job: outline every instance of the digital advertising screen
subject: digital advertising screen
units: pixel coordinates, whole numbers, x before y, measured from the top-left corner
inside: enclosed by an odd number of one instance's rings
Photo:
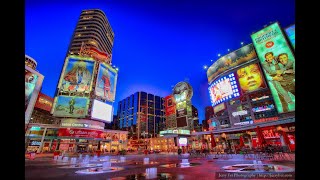
[[[187,146],[187,142],[188,142],[186,137],[180,137],[178,140],[178,145],[181,146]]]
[[[229,100],[233,98],[238,97],[240,96],[240,92],[238,87],[239,87],[235,77],[234,73],[231,73],[213,82],[208,88],[211,100],[212,106],[214,106],[221,103]]]
[[[55,104],[53,112],[53,116],[60,117],[73,117],[77,118],[80,117],[84,117],[86,116],[88,111],[88,107],[89,99],[85,97],[67,96],[56,96],[54,104]]]
[[[173,95],[176,103],[181,102],[188,100],[190,100],[191,99],[193,95],[193,91],[192,87],[189,83],[185,82],[180,82],[176,84],[173,90]]]
[[[295,25],[291,25],[291,26],[285,29],[285,31],[290,42],[293,48],[295,49]]]
[[[263,75],[258,64],[256,63],[252,64],[251,64],[239,69],[236,71],[237,77],[238,80],[241,88],[242,93],[246,93],[251,92],[265,88],[266,88]]]
[[[176,104],[175,104],[173,95],[168,95],[170,96],[167,96],[163,99],[165,99],[165,115],[168,116],[173,115],[171,114],[176,114]]]
[[[45,110],[49,112],[51,111],[54,99],[49,96],[46,95],[40,92],[39,92],[37,100],[35,104],[35,107]]]
[[[44,77],[43,75],[42,75],[38,72],[27,66],[25,66],[25,123],[27,124],[29,121],[33,110],[37,100],[42,84]]]
[[[264,72],[276,105],[278,113],[283,113],[295,110],[295,58],[283,33],[278,23],[275,23],[263,29],[251,35],[251,36]]]
[[[257,59],[257,57],[253,44],[249,44],[220,58],[216,61],[208,68],[207,73],[208,82],[209,84],[220,74],[226,71],[234,68],[240,65],[241,64],[248,63],[256,59]]]
[[[91,90],[93,78],[93,68],[94,70],[95,61],[89,58],[85,58],[76,56],[68,56],[65,62],[64,68],[59,83],[59,88],[65,92],[90,92]]]
[[[100,101],[94,99],[92,107],[91,116],[94,119],[101,120],[110,123],[112,121],[113,111],[113,107],[110,105]]]
[[[176,119],[177,123],[177,127],[183,127],[187,126],[187,117],[185,116],[181,117],[177,117]]]
[[[117,71],[107,64],[103,63],[100,63],[99,68],[96,84],[95,93],[97,96],[101,97],[106,100],[110,102],[114,102],[115,98],[116,89],[117,79]]]

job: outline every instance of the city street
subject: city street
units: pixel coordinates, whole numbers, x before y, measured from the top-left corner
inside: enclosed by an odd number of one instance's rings
[[[227,159],[223,158],[213,159],[214,155],[210,155],[206,158],[190,158],[191,167],[187,167],[183,168],[179,167],[160,167],[163,165],[173,164],[174,166],[182,161],[176,154],[153,154],[149,155],[126,155],[126,162],[120,163],[113,163],[112,166],[124,167],[124,170],[91,175],[80,175],[75,173],[75,171],[87,168],[76,168],[68,169],[58,168],[64,166],[55,164],[52,157],[44,156],[38,157],[34,160],[25,159],[25,179],[90,179],[139,179],[145,179],[144,174],[146,172],[146,168],[157,167],[158,179],[211,179],[216,179],[216,172],[225,172],[222,168],[224,166],[239,164],[253,164],[253,159],[244,158],[243,155],[232,155],[232,158]],[[295,167],[294,154],[290,154],[292,161],[287,160],[277,161],[262,160],[262,164],[274,164],[287,166],[293,168]],[[143,157],[150,157],[150,164],[146,165],[143,164]],[[109,158],[119,160],[121,156],[112,156]],[[236,180],[241,178],[232,178]],[[242,174],[248,173],[247,171]],[[162,178],[158,175],[161,174]]]

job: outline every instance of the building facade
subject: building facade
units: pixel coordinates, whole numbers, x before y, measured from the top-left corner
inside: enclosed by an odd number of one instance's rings
[[[283,71],[287,71],[289,75],[293,68],[285,64],[284,57],[278,58],[279,62],[268,64],[268,61],[275,61],[273,55],[270,51],[278,52],[277,47],[269,48],[277,45],[269,40],[262,47],[261,43],[263,39],[254,38],[258,44],[250,44],[243,47],[222,57],[216,61],[208,68],[207,73],[209,88],[208,88],[213,109],[213,117],[212,111],[206,108],[206,113],[209,112],[206,116],[210,131],[197,133],[193,135],[204,135],[208,142],[215,140],[219,148],[234,148],[239,145],[239,139],[241,135],[244,139],[245,145],[252,148],[261,145],[259,141],[259,137],[257,133],[259,127],[267,144],[284,146],[289,147],[291,151],[295,149],[295,137],[294,133],[295,125],[294,96],[294,91],[285,90],[283,89],[290,85],[294,86],[294,74],[293,78],[288,75],[284,75]],[[291,52],[287,48],[285,43],[281,43],[281,52]],[[269,33],[273,27],[272,32],[277,31],[274,24],[269,27]],[[267,52],[259,56],[258,52],[264,50],[265,47]],[[281,35],[281,29],[278,33],[274,33],[274,37]],[[289,139],[291,143],[283,143],[285,138]],[[277,77],[281,76],[280,80],[274,78],[277,73]],[[215,139],[212,138],[211,133],[214,134]],[[291,58],[291,64],[295,60]],[[225,143],[223,139],[227,139],[227,143]],[[264,33],[257,33],[258,36]],[[258,51],[255,46],[259,46]],[[210,146],[209,142],[206,146]],[[277,42],[282,42],[278,39]]]
[[[53,118],[60,119],[60,124],[53,123],[44,116],[44,112],[36,112],[34,122],[27,125],[26,136],[32,144],[36,144],[40,146],[37,151],[49,151],[51,152],[56,150],[70,152],[76,152],[80,151],[91,152],[99,151],[106,152],[116,152],[127,148],[127,131],[110,130],[105,127],[112,127],[113,113],[113,104],[115,96],[118,70],[110,66],[111,56],[114,35],[110,25],[104,13],[100,10],[84,10],[81,14],[70,43],[68,52],[62,69],[52,105],[51,112]],[[92,51],[88,53],[84,53],[84,49]]]
[[[143,92],[136,92],[130,96],[118,102],[118,108],[117,112],[118,116],[118,125],[121,130],[125,130],[129,131],[129,137],[136,139],[152,137],[157,137],[160,131],[165,128],[165,121],[163,103],[164,102],[162,97],[154,95],[149,93]]]

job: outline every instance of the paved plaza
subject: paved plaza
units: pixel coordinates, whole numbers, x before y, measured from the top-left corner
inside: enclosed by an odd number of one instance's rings
[[[243,155],[232,155],[232,158],[223,158],[225,157],[214,158],[214,155],[210,155],[205,158],[189,158],[189,162],[194,166],[183,168],[174,166],[180,163],[182,158],[175,154],[153,154],[149,155],[126,155],[126,161],[124,162],[112,163],[112,166],[124,167],[123,170],[115,172],[109,172],[98,174],[82,175],[84,174],[76,174],[75,171],[88,168],[78,168],[66,169],[60,168],[64,165],[59,165],[53,161],[52,155],[40,156],[38,155],[35,160],[25,159],[25,179],[79,179],[79,180],[83,179],[98,180],[102,179],[106,180],[108,179],[112,180],[129,179],[146,179],[145,174],[146,168],[157,167],[158,179],[184,179],[188,180],[203,179],[216,179],[216,172],[225,172],[222,168],[224,166],[239,164],[252,164],[254,159],[249,157],[244,158]],[[294,168],[295,166],[294,154],[291,154],[291,160],[262,160],[262,163],[267,164],[271,164],[282,165]],[[149,157],[150,163],[148,164],[143,164],[143,158]],[[111,159],[119,160],[121,156],[110,156]]]

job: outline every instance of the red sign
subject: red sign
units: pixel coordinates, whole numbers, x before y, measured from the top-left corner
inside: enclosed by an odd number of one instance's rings
[[[39,92],[35,106],[37,108],[39,108],[50,112],[52,107],[53,101],[54,99],[49,96],[46,95],[40,92]]]
[[[274,121],[279,119],[279,117],[272,117],[270,118],[265,118],[254,120],[254,123],[258,123],[270,121]]]
[[[166,116],[169,116],[176,113],[176,104],[175,104],[173,95],[168,95],[170,96],[165,97],[165,112]]]
[[[102,131],[94,130],[83,129],[65,128],[60,128],[58,132],[58,136],[76,137],[80,137],[95,138],[104,138],[106,137],[106,133]]]
[[[276,138],[280,138],[280,135],[277,131],[276,133],[273,129],[270,129],[266,130],[262,130],[262,133],[265,139]]]
[[[270,41],[271,42],[267,42],[266,45],[267,48],[271,48],[274,44],[274,42]]]

